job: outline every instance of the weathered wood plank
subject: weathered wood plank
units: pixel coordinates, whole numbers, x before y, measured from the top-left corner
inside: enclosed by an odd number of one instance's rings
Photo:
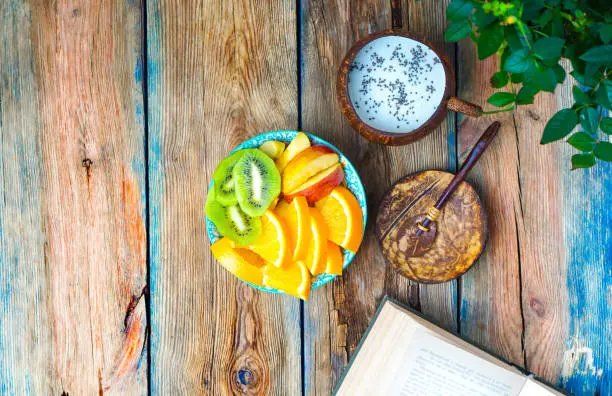
[[[520,206],[515,218],[520,249],[520,259],[522,307],[524,322],[524,351],[526,368],[552,383],[557,383],[568,327],[568,305],[565,250],[563,236],[564,214],[568,213],[563,207],[562,171],[571,164],[559,158],[559,151],[564,144],[560,143],[543,146],[539,144],[545,124],[557,110],[555,95],[548,93],[540,93],[532,106],[519,106],[514,115],[516,135],[519,189],[513,193],[518,195]]]
[[[540,368],[552,381],[556,381],[571,394],[604,395],[612,394],[612,298],[612,237],[610,233],[612,198],[612,165],[601,161],[594,169],[570,171],[570,157],[577,152],[566,144],[558,144],[559,156],[558,164],[561,174],[562,215],[561,222],[565,252],[566,269],[562,287],[567,289],[565,313],[568,317],[565,339],[558,342],[554,350],[563,350],[557,361],[550,361]],[[557,109],[573,105],[571,90],[573,79],[568,78],[563,88],[556,91]],[[529,361],[538,361],[535,355]]]
[[[0,208],[2,220],[2,260],[10,265],[0,279],[3,291],[1,344],[7,355],[12,356],[0,371],[0,381],[9,393],[90,394],[100,392],[146,394],[146,312],[142,296],[146,283],[146,247],[144,179],[144,129],[142,114],[142,85],[138,77],[141,59],[141,5],[58,1],[54,3],[13,1],[2,5],[2,73],[1,117],[2,157],[4,203]]]
[[[460,331],[462,336],[482,347],[497,354],[522,367],[525,361],[522,342],[523,324],[521,307],[520,256],[518,223],[522,223],[520,188],[520,169],[518,142],[512,113],[500,113],[495,115],[476,119],[464,118],[458,125],[458,151],[460,160],[465,157],[479,136],[494,119],[500,121],[502,126],[495,140],[468,177],[480,193],[488,215],[489,231],[489,240],[481,258],[461,279]],[[487,79],[498,69],[496,58],[478,61],[474,44],[464,39],[459,45],[457,58],[458,70],[458,97],[479,104],[485,104],[488,97],[493,91]]]
[[[486,252],[475,269],[462,278],[461,332],[465,337],[531,371],[550,382],[561,385],[573,394],[605,394],[611,391],[606,376],[612,366],[609,347],[612,332],[608,292],[612,279],[604,264],[609,261],[609,237],[604,230],[611,221],[605,214],[609,205],[604,193],[612,187],[605,169],[609,165],[583,172],[569,170],[571,148],[564,144],[540,145],[539,141],[546,121],[560,108],[571,106],[571,82],[569,78],[556,95],[541,93],[532,106],[522,106],[512,114],[499,114],[491,118],[502,120],[505,126],[488,156],[473,172],[487,204],[491,228],[491,238]],[[498,69],[494,61],[472,64],[476,58],[471,43],[461,43],[460,48],[460,94],[470,100],[484,102],[492,90],[486,87],[485,79]],[[489,119],[476,122],[465,120],[461,125],[459,136],[459,153],[465,154]],[[589,224],[586,233],[583,224]]]
[[[448,57],[452,64],[455,65],[456,45],[446,44],[444,40],[444,34],[446,27],[445,11],[449,1],[428,2],[424,1],[409,0],[404,2],[403,7],[408,9],[408,17],[407,28],[412,31],[420,32]],[[445,122],[440,125],[434,133],[432,139],[408,154],[410,156],[418,159],[416,166],[407,173],[425,169],[454,169],[456,165],[456,140],[455,127],[456,117],[455,113],[449,113]],[[442,284],[419,286],[419,299],[421,310],[439,325],[450,330],[457,330],[457,281],[453,281]]]
[[[14,2],[3,3],[0,7],[0,109],[0,293],[0,390],[0,394],[43,394],[52,386],[48,373],[51,365],[44,361],[52,356],[50,321],[51,314],[46,308],[49,299],[47,279],[45,272],[43,221],[41,210],[41,188],[39,119],[37,109],[37,89],[33,66],[32,42],[30,38],[31,20],[31,5]]]
[[[447,169],[450,161],[454,164],[455,160],[448,157],[448,132],[453,132],[453,114],[437,130],[423,140],[409,146],[392,148],[369,143],[357,135],[343,119],[335,101],[335,83],[337,69],[346,52],[356,40],[372,32],[391,27],[392,19],[391,2],[385,1],[354,2],[309,0],[302,2],[301,18],[302,56],[302,126],[304,130],[321,136],[339,147],[357,167],[367,190],[370,219],[362,247],[345,275],[324,288],[313,292],[309,301],[304,306],[305,388],[306,394],[330,394],[371,319],[382,296],[388,294],[418,308],[447,328],[455,329],[455,288],[452,284],[422,287],[398,275],[384,262],[372,228],[378,205],[384,193],[392,183],[407,173],[429,168]],[[410,21],[432,41],[441,43],[444,29],[443,16],[438,14],[442,6],[438,4],[403,2],[394,20],[402,20],[403,16],[410,15]],[[452,46],[446,46],[447,54],[453,55]],[[404,27],[409,21],[403,20]]]
[[[294,1],[279,0],[270,2],[249,1],[203,2],[147,1],[149,115],[150,229],[151,325],[151,389],[155,394],[282,394],[293,395],[301,393],[300,332],[300,302],[292,297],[262,293],[242,283],[219,266],[211,255],[205,228],[204,206],[207,186],[218,163],[235,145],[252,136],[269,130],[297,128],[297,84],[296,13]]]

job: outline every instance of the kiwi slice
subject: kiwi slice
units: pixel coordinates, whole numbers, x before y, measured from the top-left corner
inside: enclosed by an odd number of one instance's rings
[[[208,195],[205,207],[206,216],[214,223],[221,235],[228,237],[240,245],[246,245],[255,241],[261,235],[261,220],[257,217],[252,217],[243,212],[239,205],[222,206],[217,200],[217,193],[215,188],[212,188]]]
[[[235,192],[235,181],[233,177],[232,171],[237,162],[242,158],[245,150],[240,150],[222,160],[217,167],[213,175],[214,183],[217,194],[216,195],[216,200],[221,204],[225,206],[234,205],[238,203],[238,202]]]
[[[272,159],[258,149],[247,149],[242,157],[234,167],[232,172],[236,194],[240,206],[245,213],[251,216],[262,216],[270,204],[280,193],[281,183],[281,177]]]

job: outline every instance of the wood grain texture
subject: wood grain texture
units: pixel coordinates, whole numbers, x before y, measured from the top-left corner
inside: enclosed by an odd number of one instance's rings
[[[522,211],[519,176],[521,172],[517,134],[512,113],[501,113],[491,116],[484,116],[477,119],[463,118],[458,129],[458,151],[460,160],[467,155],[480,135],[493,120],[499,120],[502,125],[497,137],[468,177],[479,191],[487,212],[489,225],[489,240],[484,252],[478,262],[461,279],[460,331],[462,336],[482,347],[499,355],[520,366],[524,365],[525,360],[522,342],[523,324],[521,305],[521,287],[519,233],[518,227],[522,220]],[[458,96],[473,103],[484,104],[493,90],[487,81],[498,68],[494,57],[478,62],[474,44],[466,40],[458,45]]]
[[[571,394],[602,395],[612,394],[612,292],[612,250],[610,228],[612,217],[610,210],[612,206],[612,167],[610,163],[601,162],[594,168],[582,171],[569,171],[570,159],[577,151],[566,144],[561,144],[557,147],[559,168],[561,175],[560,182],[562,211],[561,222],[565,251],[566,275],[555,288],[562,288],[563,294],[567,295],[562,311],[567,317],[565,340],[559,340],[553,348],[555,353],[549,354],[549,359],[556,358],[560,360],[537,363],[535,356],[530,361],[534,361],[534,369],[542,372],[552,379],[557,375],[556,382]],[[563,87],[555,92],[557,110],[573,105],[571,86],[576,82],[568,77]],[[546,333],[542,332],[533,336],[546,337]]]
[[[154,394],[299,394],[301,390],[300,302],[293,297],[260,292],[239,281],[216,262],[210,253],[206,232],[204,208],[207,186],[218,163],[237,144],[250,137],[269,130],[297,128],[297,83],[296,10],[294,1],[190,1],[160,1],[147,1],[147,33],[149,108],[150,231],[151,321],[151,389]]]
[[[403,174],[411,173],[418,170],[435,169],[446,169],[455,170],[457,161],[456,154],[456,141],[457,137],[455,131],[456,115],[450,111],[445,121],[430,135],[429,140],[409,146],[410,151],[403,154],[409,158],[413,158],[414,164],[405,168]],[[448,57],[454,66],[456,61],[456,50],[455,45],[444,42],[444,34],[446,27],[445,10],[449,1],[441,1],[431,2],[412,0],[405,0],[402,9],[407,9],[409,18],[404,27],[411,31],[420,32]],[[458,325],[457,310],[457,281],[452,281],[444,284],[419,286],[419,300],[421,311],[439,325],[448,330],[456,330]]]
[[[564,348],[563,344],[567,337],[568,327],[568,304],[566,266],[566,252],[564,248],[563,229],[564,214],[568,213],[563,207],[562,172],[570,165],[569,161],[564,162],[559,157],[559,151],[566,144],[560,143],[542,146],[539,142],[546,123],[558,109],[554,95],[549,93],[540,93],[532,106],[520,106],[514,114],[518,160],[520,166],[518,175],[519,189],[515,193],[521,205],[515,217],[520,250],[521,290],[524,325],[524,348],[526,368],[551,383],[557,383]]]
[[[54,382],[49,375],[52,365],[48,361],[52,356],[51,332],[50,325],[51,316],[46,307],[49,301],[48,280],[45,271],[43,220],[41,209],[41,153],[36,80],[33,68],[33,54],[30,33],[32,26],[30,5],[11,0],[0,5],[0,226],[0,356],[0,394],[41,394],[49,390]]]
[[[10,198],[2,209],[3,260],[13,263],[0,279],[3,292],[2,336],[11,340],[7,353],[14,357],[0,373],[0,381],[9,393],[89,394],[97,392],[143,394],[147,390],[145,337],[147,324],[145,309],[132,310],[135,301],[141,300],[146,284],[146,248],[144,170],[144,130],[142,106],[140,5],[59,1],[52,3],[34,1],[2,3],[2,21],[13,21],[2,28],[0,39],[10,57],[2,59],[2,73],[6,88],[1,92],[2,123],[0,134],[4,143],[2,159],[4,196]],[[141,331],[131,333],[128,323],[139,322]],[[127,348],[132,351],[127,357],[123,352]]]
[[[428,168],[449,168],[449,134],[453,133],[454,115],[450,115],[445,122],[430,135],[412,145],[392,148],[369,143],[352,130],[338,109],[335,99],[336,72],[345,54],[355,41],[369,33],[391,27],[391,4],[387,1],[362,1],[358,2],[309,0],[302,2],[301,18],[302,58],[302,128],[306,131],[318,135],[336,145],[355,164],[366,187],[370,217],[375,218],[378,206],[386,190],[394,182],[406,174]],[[420,286],[396,274],[394,270],[385,264],[373,231],[373,222],[369,222],[363,243],[356,258],[343,277],[337,279],[330,285],[314,292],[304,306],[305,386],[306,394],[329,394],[341,375],[372,317],[382,296],[388,294],[424,312],[446,328],[456,329],[455,282],[443,285]],[[428,2],[404,2],[400,14],[411,15],[410,20],[427,38],[442,47],[452,59],[452,46],[441,45],[444,27],[443,16],[438,14],[441,5]],[[404,21],[405,28],[409,21]]]

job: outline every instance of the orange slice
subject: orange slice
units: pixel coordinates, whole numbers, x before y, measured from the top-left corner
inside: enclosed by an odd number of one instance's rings
[[[310,216],[311,236],[308,252],[306,256],[305,263],[309,269],[311,274],[315,276],[325,270],[327,262],[327,248],[328,230],[323,217],[316,208],[309,207]]]
[[[352,252],[356,252],[362,240],[363,234],[363,220],[361,208],[356,198],[349,190],[341,186],[337,186],[327,198],[315,204],[316,208],[320,211],[329,229],[329,240],[342,247]]]
[[[256,253],[248,249],[244,248],[234,248],[234,251],[238,254],[250,264],[259,268],[263,268],[266,264],[265,260],[260,256]]]
[[[301,196],[296,198],[290,203],[284,200],[279,202],[275,211],[283,220],[287,226],[289,239],[294,261],[300,261],[305,259],[308,251],[311,237],[310,212],[306,198]]]
[[[298,261],[289,265],[288,267],[283,269],[268,265],[263,269],[263,281],[266,286],[275,288],[302,299],[308,300],[311,288],[311,275],[308,269],[304,263]]]
[[[324,272],[328,274],[341,275],[343,267],[344,259],[340,247],[334,243],[328,240],[327,245],[327,261],[326,268]]]
[[[279,201],[279,197],[275,197],[277,198],[273,199],[268,208],[269,209],[275,209]]]
[[[263,286],[263,267],[264,261],[252,252],[241,248],[234,249],[235,243],[228,238],[226,236],[211,246],[211,250],[214,256],[225,269],[237,277],[245,281],[258,286]]]
[[[272,210],[267,210],[261,218],[261,224],[262,232],[258,239],[253,243],[247,246],[248,248],[259,255],[267,262],[279,267],[286,265],[290,262],[292,253],[289,247],[288,233],[284,224],[276,214]]]

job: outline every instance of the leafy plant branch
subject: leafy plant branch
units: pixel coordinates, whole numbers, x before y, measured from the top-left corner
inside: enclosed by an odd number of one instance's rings
[[[572,90],[575,104],[570,108],[560,110],[548,122],[543,131],[541,143],[546,144],[563,139],[580,152],[572,156],[572,169],[593,167],[598,161],[612,161],[612,146],[607,135],[612,135],[612,120],[609,116],[612,104],[612,9],[607,0],[507,0],[452,0],[447,9],[447,19],[450,23],[444,36],[448,42],[456,42],[469,36],[476,43],[479,60],[495,55],[500,57],[500,70],[491,77],[490,82],[494,88],[502,89],[510,86],[510,91],[495,92],[488,99],[489,103],[502,109],[487,111],[485,115],[515,110],[516,106],[533,103],[535,95],[542,91],[553,92],[558,84],[563,84],[567,74],[560,63],[561,58],[567,58],[572,66],[571,74],[577,83]],[[579,124],[579,130],[572,133]],[[520,87],[517,92],[515,84]]]

